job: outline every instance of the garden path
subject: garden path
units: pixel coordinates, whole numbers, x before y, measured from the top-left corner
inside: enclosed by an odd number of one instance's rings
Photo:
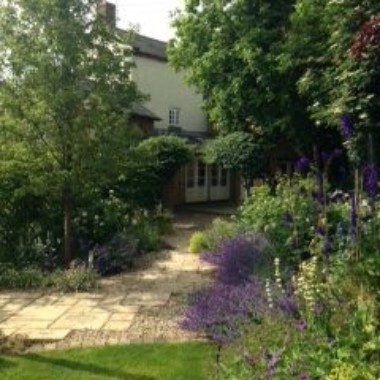
[[[202,229],[210,223],[215,216],[187,211],[176,215],[173,231],[165,239],[165,244],[168,248],[161,252],[146,267],[134,272],[102,279],[98,290],[92,293],[60,294],[43,294],[35,292],[14,293],[8,292],[0,292],[0,330],[7,335],[21,335],[32,343],[30,350],[51,349],[137,342],[180,341],[197,339],[197,337],[180,329],[178,325],[188,294],[210,282],[210,266],[200,261],[198,256],[187,252],[188,239],[193,232]]]

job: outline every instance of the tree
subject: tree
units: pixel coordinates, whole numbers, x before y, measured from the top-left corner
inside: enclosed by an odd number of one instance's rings
[[[298,92],[307,102],[310,114],[317,124],[330,126],[338,130],[343,123],[345,144],[348,150],[351,161],[356,167],[368,159],[368,137],[372,135],[372,140],[376,142],[380,140],[380,132],[378,127],[380,120],[379,108],[380,96],[378,85],[379,77],[379,53],[380,45],[378,32],[380,23],[376,17],[380,11],[380,4],[374,0],[363,1],[355,0],[346,0],[335,2],[324,0],[313,2],[305,0],[297,0],[297,4],[291,20],[286,49],[289,55],[287,61],[290,66],[296,67],[299,74],[297,81]],[[353,130],[349,134],[346,127]]]
[[[305,102],[299,97],[296,86],[297,73],[284,63],[283,47],[289,25],[289,20],[295,1],[282,0],[274,2],[266,0],[262,1],[186,0],[184,10],[175,16],[173,24],[176,29],[176,38],[170,43],[169,54],[170,62],[176,69],[185,71],[187,80],[204,96],[206,110],[214,127],[220,132],[243,131],[250,132],[256,128],[262,128],[264,139],[271,143],[287,139],[300,146],[312,145],[315,129],[308,116]]]
[[[141,97],[135,86],[130,80],[130,70],[132,66],[131,53],[128,36],[117,33],[97,11],[99,0],[3,0],[0,4],[0,28],[2,35],[0,42],[0,77],[3,81],[0,87],[1,123],[7,126],[8,135],[23,142],[32,159],[49,158],[49,171],[43,180],[48,177],[61,194],[62,202],[64,255],[67,266],[71,260],[72,216],[76,198],[83,189],[118,175],[123,162],[127,159],[127,149],[133,141],[131,129],[127,128],[127,117],[131,104]],[[2,144],[8,141],[3,134]]]
[[[132,159],[128,162],[117,186],[120,194],[127,200],[131,200],[138,207],[142,207],[150,209],[156,206],[162,199],[164,188],[166,184],[170,181],[180,167],[188,163],[193,155],[194,148],[185,139],[175,136],[159,136],[149,138],[142,141],[131,151]]]
[[[259,136],[253,137],[252,134],[245,132],[234,132],[224,136],[220,136],[215,139],[210,140],[206,142],[203,148],[203,152],[204,158],[207,163],[216,163],[227,169],[235,169],[240,173],[243,179],[245,188],[248,195],[253,185],[254,178],[264,177],[268,167],[267,155],[270,147],[261,142]]]

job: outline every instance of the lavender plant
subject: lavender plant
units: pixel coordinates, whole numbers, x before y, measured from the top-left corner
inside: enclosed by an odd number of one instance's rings
[[[231,285],[236,285],[245,284],[251,281],[253,273],[265,272],[269,268],[271,261],[268,242],[261,234],[244,234],[224,243],[221,247],[219,251],[214,254],[206,254],[203,259],[217,265],[217,272],[216,276],[218,281],[224,284]]]
[[[244,324],[254,321],[259,321],[262,315],[265,305],[262,288],[258,281],[253,281],[237,286],[219,283],[194,295],[192,301],[185,314],[181,327],[187,330],[204,333],[208,338],[217,343],[221,344],[229,342],[237,338],[240,334],[240,327]]]

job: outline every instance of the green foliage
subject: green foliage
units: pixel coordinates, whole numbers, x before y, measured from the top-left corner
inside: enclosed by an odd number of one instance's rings
[[[67,270],[58,270],[50,274],[46,280],[46,285],[44,286],[50,287],[57,291],[66,292],[87,292],[92,290],[96,288],[98,276],[93,270],[85,268],[79,266],[77,267],[73,267]]]
[[[207,251],[216,252],[221,246],[225,242],[234,238],[242,232],[243,230],[239,224],[233,221],[229,221],[221,218],[217,218],[212,221],[212,225],[204,231],[198,231],[194,233],[191,237],[189,241],[189,251],[193,253],[201,253]]]
[[[0,284],[1,289],[34,289],[42,287],[46,278],[44,274],[40,269],[31,267],[32,268],[26,268],[22,270],[17,270],[13,268],[1,267]]]
[[[189,251],[192,253],[200,253],[204,252],[209,249],[210,249],[210,243],[205,232],[198,231],[194,233],[193,233],[189,241]]]
[[[301,374],[311,379],[321,377],[332,380],[361,379],[376,380],[380,373],[380,343],[378,332],[380,327],[378,318],[379,304],[376,294],[364,286],[357,274],[352,262],[343,262],[344,255],[338,254],[326,266],[320,261],[313,266],[303,263],[292,286],[298,299],[300,296],[306,303],[298,303],[298,310],[296,314],[267,313],[260,323],[246,325],[240,339],[223,350],[217,378],[225,380],[239,379],[248,380],[255,376],[261,378],[270,372],[274,378],[285,379],[302,378]]]
[[[247,130],[251,126],[260,126],[266,130],[278,127],[285,118],[282,107],[285,103],[285,91],[288,81],[285,76],[281,76],[277,68],[277,58],[284,36],[284,30],[294,1],[277,1],[275,5],[268,1],[253,3],[247,0],[225,3],[218,1],[199,1],[187,0],[183,11],[177,14],[173,24],[176,29],[176,36],[169,49],[170,62],[178,69],[185,69],[188,81],[195,85],[204,96],[206,108],[213,124],[223,131]]]
[[[131,203],[139,207],[154,208],[161,200],[164,187],[176,173],[178,169],[189,161],[193,154],[193,148],[184,139],[174,136],[159,136],[143,140],[131,153],[132,159],[125,165],[124,172],[119,178],[117,188],[122,197],[131,201]]]
[[[326,196],[324,203],[317,197],[315,210],[311,209],[308,216],[316,228],[309,231],[300,242],[312,257],[289,267],[289,258],[275,261],[273,281],[267,279],[266,292],[270,310],[260,323],[248,324],[240,334],[241,338],[222,351],[221,362],[218,368],[216,378],[225,380],[263,378],[269,375],[281,379],[325,378],[331,380],[361,379],[376,380],[380,374],[379,305],[378,256],[378,218],[376,209],[371,208],[366,200],[362,199],[357,209],[360,220],[360,243],[352,238],[352,228],[347,220],[350,213],[350,204],[342,199],[329,203]],[[288,203],[292,194],[306,199],[312,187],[309,179],[298,182],[280,183],[278,190],[279,203],[272,202],[265,204],[270,218],[266,223],[280,223],[304,232],[308,228],[303,223],[305,209],[298,202],[295,210],[284,220],[280,203]],[[261,215],[255,207],[256,213],[249,214],[243,205],[240,215],[251,226]],[[272,225],[268,230],[272,244],[283,231],[283,239],[287,236],[286,231]],[[275,313],[272,305],[278,302],[278,292],[284,297],[281,309],[285,314]],[[266,203],[269,191],[258,197],[257,202]],[[326,242],[326,235],[332,245],[327,252],[320,243]],[[359,243],[361,256],[357,256],[356,248]],[[286,264],[280,271],[280,263]],[[297,208],[304,211],[297,212]]]
[[[205,232],[210,250],[214,252],[225,242],[234,238],[242,232],[244,231],[239,224],[234,221],[226,220],[221,218],[217,218],[213,220],[211,225]]]
[[[173,176],[178,168],[188,162],[191,157],[192,150],[188,143],[182,138],[174,136],[160,136],[147,139],[141,142],[138,147],[139,152],[148,159],[153,158],[156,162],[158,174],[160,177],[169,178]]]
[[[309,249],[309,244],[314,234],[313,227],[318,215],[318,210],[315,202],[311,196],[312,182],[309,180],[297,179],[291,180],[284,178],[280,180],[276,190],[276,195],[271,194],[271,189],[266,185],[254,187],[253,193],[245,202],[241,207],[238,213],[237,219],[244,229],[249,231],[262,232],[268,237],[274,253],[283,260],[288,263],[297,263],[301,258]]]
[[[346,143],[351,161],[356,165],[367,158],[366,153],[369,133],[373,133],[373,138],[377,145],[379,131],[376,126],[379,121],[378,106],[379,108],[380,95],[376,85],[379,79],[378,61],[379,57],[379,45],[375,38],[367,42],[369,46],[363,55],[359,57],[353,48],[357,34],[364,29],[362,25],[376,19],[380,11],[379,3],[375,0],[364,1],[356,0],[347,0],[336,2],[325,0],[314,2],[303,0],[297,0],[296,8],[291,17],[291,23],[284,51],[283,61],[287,69],[297,70],[298,74],[296,80],[299,94],[306,100],[311,117],[319,125],[338,126],[341,115],[345,112],[349,112],[354,124],[354,135]]]
[[[252,187],[255,178],[264,177],[268,168],[268,162],[267,158],[269,151],[268,147],[259,134],[240,132],[234,132],[229,134],[212,139],[206,142],[202,150],[204,156],[205,162],[218,164],[227,169],[233,169],[239,172],[244,180],[244,184],[247,191]]]
[[[20,234],[26,245],[34,239],[33,230],[40,228],[44,230],[50,216],[57,215],[65,220],[65,231],[53,224],[54,239],[60,238],[65,248],[66,265],[71,258],[72,231],[70,222],[82,196],[84,188],[105,187],[122,173],[122,166],[128,159],[127,151],[136,141],[134,130],[125,126],[131,104],[142,98],[130,78],[130,71],[132,67],[131,52],[126,46],[130,41],[129,34],[121,34],[107,24],[102,16],[95,12],[98,0],[72,0],[65,2],[58,0],[45,0],[38,2],[23,0],[11,0],[0,4],[0,27],[2,31],[0,67],[0,95],[2,132],[0,138],[2,168],[0,168],[0,176],[10,172],[11,179],[4,200],[9,203],[7,210],[9,215],[13,209],[22,210],[22,202],[32,197],[36,201],[29,217],[42,206],[41,213],[46,219],[33,218],[21,226]],[[23,177],[29,180],[16,186]],[[26,229],[32,230],[32,236],[27,236]],[[18,241],[21,236],[15,236],[13,241]],[[14,198],[11,191],[17,191]],[[48,212],[52,207],[57,211]]]
[[[15,269],[11,267],[1,267],[0,282],[0,289],[25,289],[29,290],[36,289],[52,289],[56,291],[68,292],[85,291],[93,290],[96,286],[97,276],[92,270],[79,266],[77,267],[73,267],[67,270],[56,270],[52,272],[43,271],[39,268],[35,267],[20,269]]]

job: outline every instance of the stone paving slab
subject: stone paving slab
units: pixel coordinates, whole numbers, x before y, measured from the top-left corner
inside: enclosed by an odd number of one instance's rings
[[[69,306],[67,305],[57,305],[41,306],[37,304],[33,303],[33,304],[26,307],[22,309],[17,313],[17,317],[19,318],[43,320],[47,320],[51,321],[56,319],[60,317],[64,313],[68,310]]]
[[[32,332],[36,329],[45,329],[49,327],[49,325],[53,322],[50,320],[32,320],[28,318],[21,318],[17,316],[14,316],[3,322],[0,325],[0,330],[7,329],[11,329],[13,328],[18,330],[21,329],[27,329]]]
[[[8,337],[9,336],[10,336],[16,333],[17,329],[15,328],[2,328],[1,331],[2,334]]]
[[[31,330],[27,328],[22,329],[16,330],[16,334],[19,335],[25,336],[30,340],[55,341],[58,341],[63,339],[67,337],[71,330],[72,329],[35,329]]]
[[[75,329],[101,329],[103,325],[107,322],[110,316],[109,313],[87,313],[79,313],[75,314],[71,312],[64,315],[56,321],[49,327],[52,329],[71,329],[75,326]]]
[[[191,223],[179,223],[168,240],[168,244],[176,249],[162,251],[162,259],[151,263],[150,268],[107,278],[101,279],[99,291],[92,293],[61,294],[59,293],[43,294],[39,292],[0,292],[0,330],[7,335],[26,335],[29,340],[41,342],[37,349],[48,348],[64,348],[126,343],[130,342],[175,341],[194,339],[193,335],[183,332],[178,325],[187,293],[194,291],[208,283],[212,266],[199,260],[199,256],[187,252],[188,239],[200,219],[196,217]],[[207,219],[202,219],[202,223],[207,224]],[[184,227],[191,225],[189,229]]]
[[[132,323],[132,319],[130,320],[122,320],[124,321],[116,320],[111,320],[107,322],[106,323],[103,328],[103,329],[107,330],[118,331],[127,331],[130,327]]]
[[[164,293],[142,292],[130,292],[122,303],[124,305],[135,305],[154,306],[163,305],[168,302],[170,296],[170,292]]]

